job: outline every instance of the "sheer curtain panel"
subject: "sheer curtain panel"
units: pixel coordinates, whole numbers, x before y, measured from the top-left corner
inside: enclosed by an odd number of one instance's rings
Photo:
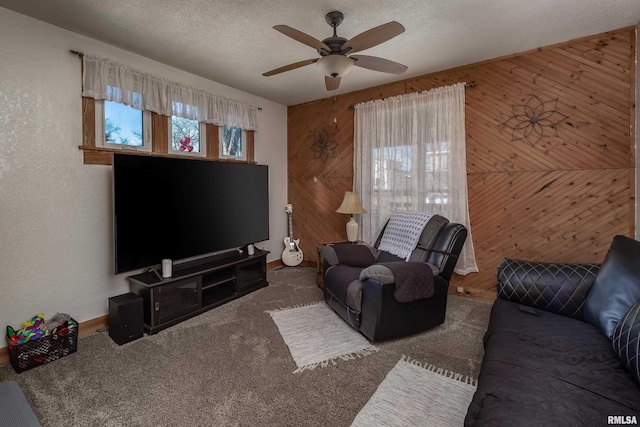
[[[369,212],[360,216],[360,239],[369,242],[373,241],[393,212],[400,211],[425,211],[439,214],[454,222],[465,224],[469,233],[455,271],[461,275],[478,271],[474,253],[469,216],[467,189],[465,140],[465,83],[450,86],[355,105],[355,131],[354,188],[360,193],[363,205]]]
[[[139,110],[146,110],[167,116],[173,115],[220,126],[237,127],[246,130],[257,130],[258,107],[224,98],[155,76],[109,59],[89,54],[83,54],[83,96],[101,100],[113,101],[125,104]]]

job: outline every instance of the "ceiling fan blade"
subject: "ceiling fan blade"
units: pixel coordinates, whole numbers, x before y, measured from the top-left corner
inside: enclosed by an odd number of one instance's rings
[[[302,67],[314,63],[318,61],[318,59],[309,59],[307,60],[301,61],[284,66],[267,72],[263,73],[263,76],[270,76]]]
[[[332,50],[324,43],[319,40],[300,31],[286,25],[277,25],[272,28],[278,31],[287,36],[299,42],[312,47],[317,50],[325,50],[328,54]]]
[[[350,39],[342,45],[341,53],[358,52],[375,46],[389,40],[405,31],[405,28],[399,23],[395,21],[390,22],[366,31]]]
[[[405,72],[408,67],[402,64],[382,58],[364,55],[351,55],[350,58],[356,60],[354,64],[356,66],[376,71],[394,74],[401,74]]]
[[[330,91],[338,89],[341,79],[341,77],[336,77],[334,78],[329,76],[325,76],[325,82],[326,88],[329,92]]]

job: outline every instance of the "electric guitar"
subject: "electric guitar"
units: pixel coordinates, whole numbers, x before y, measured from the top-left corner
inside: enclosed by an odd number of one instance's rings
[[[288,216],[289,232],[289,236],[284,238],[284,242],[285,248],[282,254],[282,262],[287,266],[296,266],[300,264],[303,260],[303,253],[299,247],[299,239],[294,240],[293,236],[292,219],[292,204],[286,204],[285,211]]]

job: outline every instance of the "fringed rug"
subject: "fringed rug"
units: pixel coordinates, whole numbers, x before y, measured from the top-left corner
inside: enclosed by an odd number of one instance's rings
[[[379,386],[373,395],[354,420],[352,426],[428,426],[432,427],[457,426],[463,426],[466,412],[477,386],[476,380],[426,364],[422,364],[403,356]]]
[[[368,355],[378,351],[376,347],[370,344],[363,336],[348,325],[322,301],[305,305],[288,308],[267,311],[277,326],[284,341],[287,345],[297,367],[294,373],[298,373],[308,369],[314,369],[319,366],[325,367],[331,364],[336,365],[336,359],[349,360]]]

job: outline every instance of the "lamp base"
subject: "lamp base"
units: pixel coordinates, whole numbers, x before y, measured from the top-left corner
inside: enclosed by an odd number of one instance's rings
[[[358,228],[358,224],[355,220],[353,216],[352,215],[350,221],[346,224],[347,240],[350,242],[356,242],[357,240]]]

